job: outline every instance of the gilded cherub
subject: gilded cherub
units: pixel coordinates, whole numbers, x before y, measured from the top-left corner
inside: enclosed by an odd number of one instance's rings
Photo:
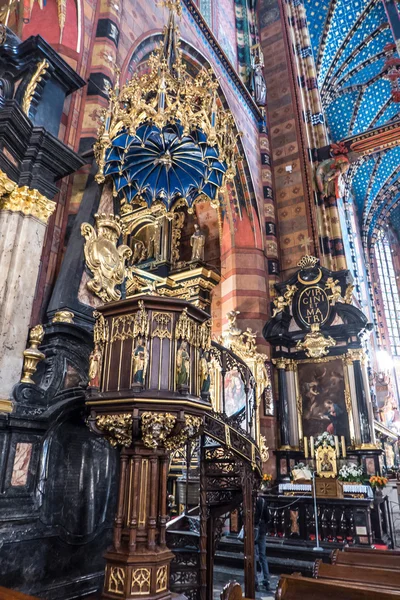
[[[329,277],[326,282],[325,289],[331,290],[331,294],[327,297],[331,302],[332,306],[336,304],[336,302],[343,302],[343,299],[341,293],[341,287],[339,281],[340,280],[334,280],[333,277]]]
[[[275,298],[274,298],[273,302],[275,306],[274,310],[273,311],[272,318],[275,318],[278,314],[282,312],[288,304],[289,303],[285,300],[284,296],[279,296]]]

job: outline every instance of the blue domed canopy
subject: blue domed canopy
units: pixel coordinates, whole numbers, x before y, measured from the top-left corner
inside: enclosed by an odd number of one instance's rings
[[[190,208],[200,195],[204,195],[214,201],[227,169],[226,163],[219,160],[218,146],[211,146],[207,141],[207,137],[199,128],[184,135],[183,128],[179,123],[169,124],[161,129],[151,123],[144,123],[132,135],[125,127],[112,141],[111,147],[106,151],[104,174],[112,176],[117,193],[129,203],[139,199],[144,200],[149,206],[156,201],[162,201],[168,212],[178,199],[184,198]]]

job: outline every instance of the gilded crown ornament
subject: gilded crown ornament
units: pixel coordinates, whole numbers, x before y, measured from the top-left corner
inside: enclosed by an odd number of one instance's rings
[[[207,196],[212,202],[216,200],[218,191],[226,182],[235,176],[237,155],[236,144],[238,135],[231,112],[222,108],[218,98],[218,83],[211,71],[203,69],[193,78],[187,73],[180,48],[179,34],[175,21],[175,13],[181,14],[179,1],[165,0],[161,3],[171,11],[162,43],[149,59],[149,71],[140,75],[136,73],[122,88],[109,89],[109,105],[103,114],[98,139],[94,147],[98,168],[96,181],[101,184],[108,175],[112,177],[115,196],[125,203],[137,203],[149,206],[157,202],[165,206],[169,214],[183,201],[191,209],[194,203]]]
[[[31,329],[29,337],[29,348],[24,351],[23,354],[24,358],[22,383],[34,384],[32,376],[36,371],[38,363],[46,357],[37,347],[42,343],[44,336],[44,329],[42,325],[37,325]]]
[[[313,268],[318,264],[319,260],[319,259],[315,257],[310,255],[306,255],[298,262],[297,266],[301,268],[302,269],[306,269]]]

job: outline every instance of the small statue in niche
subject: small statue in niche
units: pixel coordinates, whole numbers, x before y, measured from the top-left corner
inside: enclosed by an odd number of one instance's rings
[[[187,341],[183,340],[178,350],[177,355],[176,363],[177,369],[177,387],[187,387],[189,383],[190,363],[190,357],[188,351],[188,346]]]
[[[100,376],[102,361],[102,352],[99,344],[96,344],[94,349],[90,356],[89,363],[89,387],[100,388]]]
[[[147,257],[149,258],[153,258],[157,261],[161,259],[161,229],[160,224],[157,220],[154,225],[154,229],[149,241],[149,245]]]
[[[205,395],[208,396],[210,391],[211,380],[210,367],[210,353],[207,351],[203,351],[200,360],[200,383],[201,395]]]
[[[134,265],[147,259],[147,251],[143,242],[142,241],[138,241],[134,244],[134,248],[133,255],[131,261],[131,265]]]
[[[267,89],[265,80],[263,72],[264,63],[264,59],[262,51],[259,44],[258,44],[252,48],[251,64],[252,62],[251,86],[255,102],[258,106],[263,107],[266,105],[266,99]]]
[[[144,338],[141,335],[137,340],[136,345],[132,352],[133,372],[133,386],[143,386],[147,364],[147,351]]]
[[[194,228],[195,230],[193,234],[190,239],[190,244],[192,248],[192,252],[191,261],[200,261],[204,262],[204,257],[205,241],[206,237],[204,233],[200,229],[199,225],[195,223]]]

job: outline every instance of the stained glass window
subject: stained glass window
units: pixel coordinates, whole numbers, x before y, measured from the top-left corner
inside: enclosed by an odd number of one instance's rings
[[[212,11],[211,0],[200,0],[200,10],[205,20],[209,26],[210,27],[212,27]]]
[[[376,245],[376,257],[381,290],[383,301],[385,315],[388,329],[392,355],[395,356],[400,356],[400,301],[397,283],[389,240],[386,235],[382,235]]]

